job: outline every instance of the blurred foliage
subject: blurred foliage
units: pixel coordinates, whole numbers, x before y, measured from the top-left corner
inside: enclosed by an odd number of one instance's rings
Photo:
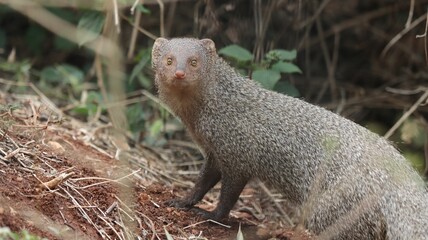
[[[74,66],[67,64],[60,64],[62,65],[48,66],[41,70],[39,78],[39,86],[43,89],[48,90],[48,88],[53,88],[68,89],[70,94],[76,95],[80,94],[83,89],[83,85],[84,75],[83,71]]]
[[[151,68],[151,53],[152,49],[150,48],[146,48],[148,49],[141,49],[134,60],[138,63],[132,68],[131,74],[128,79],[128,83],[132,84],[135,83],[134,81],[138,80],[138,83],[146,89],[152,89],[153,87],[153,81],[151,77],[145,70]]]
[[[425,143],[427,137],[424,131],[424,127],[422,122],[412,117],[409,117],[403,124],[400,129],[400,136],[402,141],[406,144],[411,145],[415,147],[423,147]]]
[[[402,125],[398,134],[401,141],[400,148],[403,154],[420,173],[423,173],[425,169],[425,157],[423,153],[415,150],[419,149],[423,149],[428,137],[425,131],[423,123],[419,120],[412,117],[409,117]]]
[[[35,235],[29,233],[27,230],[23,230],[20,232],[19,233],[11,231],[8,227],[0,227],[0,239],[22,240],[44,240],[47,238],[42,238]]]
[[[79,46],[94,40],[96,36],[101,34],[105,21],[105,13],[92,10],[76,10],[60,8],[49,8],[50,12],[82,29],[91,33],[84,32],[78,37],[80,41],[76,44],[53,34],[36,23],[18,15],[8,7],[1,5],[0,10],[0,22],[15,19],[14,24],[7,24],[6,29],[0,28],[0,46],[9,54],[12,48],[19,47],[23,57],[13,61],[6,61],[6,55],[0,59],[0,71],[7,72],[17,81],[23,83],[31,81],[59,106],[65,108],[68,114],[86,121],[108,114],[93,71],[94,53]],[[230,45],[219,50],[220,54],[229,58],[247,75],[252,73],[252,78],[260,83],[263,87],[286,93],[293,96],[299,96],[297,89],[285,79],[287,74],[298,73],[302,71],[291,62],[296,59],[296,51],[273,50],[266,54],[262,62],[258,64],[250,63],[253,57],[252,53],[238,45]],[[150,100],[142,101],[128,104],[126,113],[130,129],[136,141],[143,141],[147,144],[154,145],[161,145],[165,143],[165,136],[170,136],[183,127],[177,120],[158,104]],[[151,47],[141,48],[129,64],[131,66],[126,77],[126,89],[128,93],[133,94],[142,88],[153,92],[154,88],[151,70]],[[138,5],[136,10],[148,15],[151,14],[151,10],[143,5]],[[23,42],[18,46],[13,41],[19,37]],[[140,92],[128,98],[139,97],[144,98]],[[27,88],[19,86],[20,92],[24,92]],[[68,58],[73,61],[63,61]]]
[[[266,53],[261,63],[252,63],[253,56],[251,52],[239,45],[233,44],[234,45],[229,45],[219,50],[219,54],[220,54],[233,61],[234,66],[238,68],[238,70],[245,75],[249,75],[252,71],[251,78],[260,83],[264,88],[280,92],[295,97],[301,96],[299,92],[285,77],[289,74],[298,73],[302,73],[299,67],[291,62],[297,58],[297,51],[295,50],[289,51],[281,49],[275,49]]]
[[[66,109],[66,113],[83,120],[88,120],[108,114],[94,72],[94,53],[80,46],[93,40],[102,33],[105,21],[105,12],[81,9],[48,8],[50,12],[64,20],[76,25],[78,29],[83,29],[88,32],[80,32],[78,45],[58,36],[53,34],[39,25],[14,11],[5,5],[0,5],[0,48],[1,52],[0,59],[0,74],[23,84],[13,90],[14,92],[25,93],[29,89],[24,85],[30,81],[60,107]],[[132,103],[127,106],[126,113],[130,127],[130,131],[134,134],[135,140],[140,141],[153,145],[160,145],[166,142],[163,135],[173,133],[165,128],[169,125],[180,125],[167,111],[154,102],[144,100],[141,93],[134,94],[142,88],[153,92],[154,88],[151,72],[151,47],[141,48],[134,58],[128,63],[131,68],[126,77],[126,91],[133,94],[128,98],[142,99],[136,103]],[[151,10],[140,4],[136,9],[144,14],[151,14]],[[18,49],[16,58],[8,59],[14,50]],[[180,129],[179,126],[167,129]]]
[[[24,83],[28,81],[30,76],[30,71],[32,67],[29,60],[24,60],[17,62],[9,62],[3,61],[0,57],[0,71],[9,72],[18,83]]]
[[[78,33],[78,38],[80,39],[79,46],[81,46],[84,44],[93,40],[100,34],[104,24],[105,17],[102,13],[94,11],[85,11],[79,20],[77,27],[79,29],[83,29],[93,33],[95,33],[90,35],[85,33],[79,32]]]

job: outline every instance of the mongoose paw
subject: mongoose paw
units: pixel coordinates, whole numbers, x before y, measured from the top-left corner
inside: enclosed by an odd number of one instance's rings
[[[165,201],[165,204],[169,206],[177,208],[184,209],[188,210],[193,207],[193,204],[190,203],[184,199],[171,199],[173,200],[169,200]]]
[[[196,207],[192,208],[191,211],[195,213],[205,219],[210,219],[215,221],[219,221],[223,219],[223,216],[219,215],[214,211],[209,211]]]

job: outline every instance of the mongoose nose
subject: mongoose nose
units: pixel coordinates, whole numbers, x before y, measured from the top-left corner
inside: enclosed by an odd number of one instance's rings
[[[180,70],[177,70],[175,73],[175,77],[179,79],[183,79],[185,76],[186,75],[184,71]]]

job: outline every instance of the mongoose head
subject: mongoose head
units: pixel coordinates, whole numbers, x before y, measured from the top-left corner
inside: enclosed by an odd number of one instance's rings
[[[205,80],[216,55],[215,43],[209,39],[177,38],[169,40],[162,38],[157,38],[154,44],[152,52],[152,65],[156,75],[155,79],[156,85],[160,88],[167,88],[171,90],[177,90],[189,88]]]

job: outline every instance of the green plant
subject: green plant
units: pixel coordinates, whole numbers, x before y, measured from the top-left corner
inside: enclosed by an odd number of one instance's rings
[[[57,64],[59,65],[48,66],[42,69],[40,73],[39,86],[45,89],[53,88],[54,87],[58,87],[61,89],[70,89],[72,94],[77,95],[81,93],[83,89],[84,72],[76,67],[68,64]]]
[[[0,58],[0,70],[8,73],[13,76],[14,80],[15,78],[18,84],[24,84],[28,82],[30,76],[30,72],[32,67],[31,63],[27,60],[18,61],[12,62],[4,61],[4,60]],[[21,88],[19,91],[22,91],[22,86]]]
[[[4,27],[0,28],[0,51],[5,51],[5,56],[12,55],[11,59],[0,58],[0,71],[6,73],[9,79],[19,82],[18,86],[11,85],[14,91],[25,92],[31,91],[27,84],[31,82],[56,104],[63,108],[65,112],[81,119],[88,120],[101,117],[107,113],[107,108],[100,90],[97,86],[99,80],[94,72],[94,52],[81,46],[96,40],[106,26],[106,12],[88,8],[66,8],[48,7],[49,12],[70,23],[82,31],[77,32],[79,43],[74,43],[49,31],[35,21],[30,21],[26,18],[5,5],[0,5],[0,21],[5,21],[10,18],[17,19]],[[164,129],[171,129],[172,117],[165,114],[165,110],[152,101],[145,101],[143,97],[138,96],[138,90],[142,88],[153,91],[153,82],[151,74],[151,48],[143,47],[129,63],[133,65],[130,72],[126,74],[124,83],[129,94],[123,101],[129,101],[126,112],[131,131],[136,139],[140,139],[151,145],[158,145],[165,142],[164,135],[172,132]],[[150,9],[139,3],[135,10],[146,14],[151,14]],[[130,22],[134,22],[135,14],[124,17]],[[103,74],[104,85],[108,86],[107,74]],[[15,41],[16,36],[21,36],[22,41]],[[102,72],[107,70],[102,67]]]
[[[261,62],[257,64],[251,63],[253,57],[251,53],[246,49],[234,44],[225,47],[219,50],[219,54],[234,60],[234,64],[242,71],[244,69],[247,73],[252,72],[251,78],[260,83],[264,88],[285,93],[292,96],[299,96],[298,90],[286,80],[281,81],[283,77],[282,75],[285,74],[301,73],[302,72],[299,67],[291,62],[296,59],[297,53],[295,49],[290,51],[281,49],[275,49],[270,51],[266,54]]]
[[[145,88],[146,89],[152,89],[153,87],[153,81],[151,76],[149,76],[149,72],[151,71],[151,48],[144,48],[139,51],[139,52],[135,58],[135,62],[137,62],[137,63],[132,70],[131,74],[128,79],[128,83],[130,84],[134,84],[137,79],[139,83],[139,84]]]
[[[103,113],[107,110],[102,105],[102,98],[101,94],[97,91],[85,91],[80,102],[71,110],[72,113],[78,116],[86,118],[91,118],[95,116],[96,116],[97,112],[101,111],[101,113]]]
[[[47,238],[43,238],[31,234],[26,230],[25,229],[18,233],[12,231],[7,227],[1,227],[0,230],[0,239],[4,239],[21,240],[47,240]]]
[[[93,33],[95,34],[88,34],[80,32],[78,32],[78,37],[80,40],[79,45],[81,46],[87,42],[89,42],[95,39],[101,32],[104,25],[105,17],[106,16],[102,13],[97,11],[85,11],[79,20],[77,27],[79,29],[83,29]]]

